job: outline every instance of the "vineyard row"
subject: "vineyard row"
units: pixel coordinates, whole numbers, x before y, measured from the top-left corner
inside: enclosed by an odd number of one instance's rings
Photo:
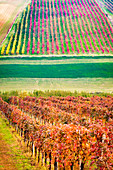
[[[34,117],[30,117],[27,113],[25,113],[18,108],[19,107],[11,104],[4,102],[1,97],[0,102],[0,109],[5,115],[18,132],[19,129],[24,140],[27,144],[32,146],[32,151],[35,156],[38,157],[38,161],[39,163],[40,153],[42,153],[42,160],[46,159],[45,160],[45,165],[47,164],[47,160],[49,160],[49,168],[50,170],[53,163],[55,169],[59,166],[64,168],[73,169],[78,166],[81,169],[85,169],[83,168],[88,166],[92,167],[95,163],[98,168],[103,169],[111,169],[112,165],[112,160],[113,132],[113,128],[112,123],[113,123],[111,115],[106,121],[96,120],[90,120],[88,126],[84,124],[80,125],[75,124],[71,123],[67,124],[63,123],[57,123],[56,125],[52,125],[52,123],[41,121],[44,124],[40,124],[40,119],[35,119]],[[108,98],[107,108],[109,104],[109,96],[106,100],[106,102]],[[111,108],[109,108],[109,112],[113,112]],[[10,103],[13,100],[9,99]],[[27,103],[25,107],[28,107]],[[82,120],[82,116],[80,119]],[[112,102],[113,104],[113,99]],[[89,164],[90,161],[90,166]]]
[[[43,54],[41,55],[48,54],[72,54],[83,53],[81,54],[88,53],[113,53],[113,30],[111,25],[108,19],[95,0],[62,0],[64,1],[58,0],[32,0],[32,3],[26,8],[22,14],[21,21],[15,25],[15,33],[10,36],[8,43],[3,45],[1,51],[1,55],[16,54]]]

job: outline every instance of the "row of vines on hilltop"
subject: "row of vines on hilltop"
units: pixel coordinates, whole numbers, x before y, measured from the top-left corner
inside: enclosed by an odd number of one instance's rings
[[[113,142],[112,140],[113,136],[113,98],[109,96],[107,97],[86,97],[88,98],[80,97],[50,97],[46,98],[26,97],[22,99],[18,97],[13,96],[9,98],[9,104],[0,99],[0,109],[16,129],[21,131],[25,141],[29,144],[32,143],[32,149],[35,153],[35,156],[38,156],[38,163],[40,160],[40,152],[42,156],[42,162],[45,163],[45,167],[47,164],[47,160],[49,160],[49,169],[51,169],[53,164],[55,169],[61,167],[73,170],[78,168],[82,170],[85,168],[92,168],[94,167],[101,170],[112,169],[113,164],[112,162],[113,154],[112,150]],[[36,154],[38,149],[38,155]]]
[[[113,1],[111,0],[103,0],[105,6],[108,11],[113,14]]]
[[[108,54],[113,52],[113,29],[107,17],[101,9],[95,0],[62,0],[64,1],[58,0],[32,0],[31,4],[29,4],[22,14],[21,20],[15,26],[15,33],[10,36],[9,39],[8,44],[3,45],[1,51],[1,55],[16,54],[46,54],[69,54],[100,53],[104,53]],[[110,3],[109,1],[105,3]]]

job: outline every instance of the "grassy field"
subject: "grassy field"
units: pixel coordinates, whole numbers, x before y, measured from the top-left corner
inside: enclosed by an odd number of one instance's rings
[[[0,67],[0,78],[101,78],[113,78],[113,64],[111,63],[77,63],[73,64],[63,64],[45,65],[38,65],[20,64],[1,64]]]
[[[5,91],[16,90],[25,91],[44,90],[42,91],[49,90],[56,90],[75,91],[75,90],[79,91],[96,92],[96,91],[101,92],[112,92],[113,90],[113,58],[111,57],[91,57],[93,58],[85,57],[50,57],[52,58],[44,57],[40,57],[34,58],[27,57],[25,58],[1,58],[0,61],[0,87],[1,91]]]
[[[44,91],[49,90],[58,90],[69,91],[74,92],[75,90],[79,92],[83,91],[90,92],[113,92],[113,78],[80,78],[72,79],[64,78],[66,79],[58,78],[48,78],[50,79],[46,78],[0,78],[0,91],[9,91],[13,90],[24,91],[28,91],[28,92],[36,90],[40,90]]]

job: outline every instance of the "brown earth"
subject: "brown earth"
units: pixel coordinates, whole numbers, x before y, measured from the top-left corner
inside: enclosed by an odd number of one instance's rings
[[[13,13],[16,7],[16,6],[9,4],[0,4],[0,32],[1,30],[2,29],[4,24],[8,21],[10,17]]]
[[[0,170],[17,170],[16,166],[15,165],[15,161],[13,160],[10,148],[8,145],[9,144],[6,144],[2,137],[1,133],[0,136]]]
[[[30,1],[31,0],[0,0],[0,45],[1,43],[7,34],[7,33],[10,28],[13,21],[19,12],[23,10],[25,7]]]

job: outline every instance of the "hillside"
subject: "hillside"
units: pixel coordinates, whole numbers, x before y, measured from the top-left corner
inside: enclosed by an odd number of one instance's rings
[[[113,0],[18,0],[0,0],[0,42],[2,41],[0,48],[0,170],[112,170],[113,166],[113,75]]]
[[[27,6],[28,2],[28,0],[18,0],[20,1],[16,0],[0,0],[0,44],[1,44],[9,31],[14,23],[15,20],[20,12],[22,12],[25,7]]]
[[[113,54],[113,30],[112,25],[103,11],[96,0],[62,0],[64,1],[58,0],[33,0],[24,10],[19,18],[19,22],[15,22],[11,31],[2,45],[1,50],[1,55],[49,55],[56,54],[60,55],[64,54],[69,55],[74,55],[81,54],[79,55],[109,54]],[[109,3],[113,5],[112,1]]]

